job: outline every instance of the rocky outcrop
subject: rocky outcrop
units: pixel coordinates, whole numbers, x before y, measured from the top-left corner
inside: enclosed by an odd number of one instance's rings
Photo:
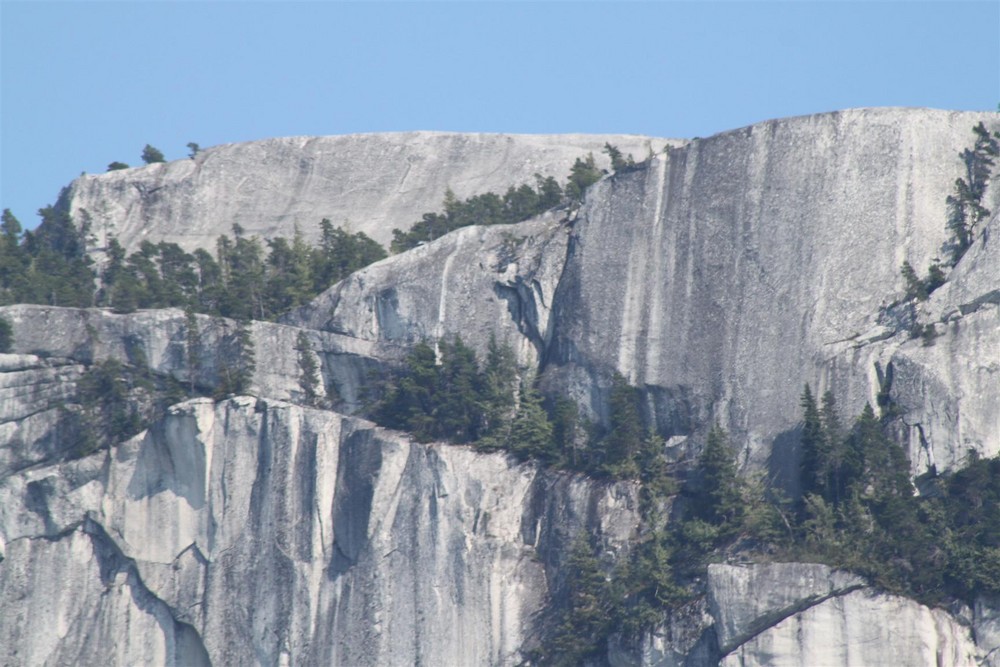
[[[135,250],[143,240],[175,242],[187,249],[213,248],[218,235],[229,234],[235,222],[251,235],[291,237],[297,224],[308,238],[317,238],[321,218],[366,234],[387,246],[394,228],[407,229],[426,212],[438,211],[449,186],[460,199],[491,191],[503,194],[510,186],[535,185],[535,173],[564,182],[575,159],[592,152],[601,167],[609,160],[601,151],[607,141],[639,159],[682,142],[631,135],[522,135],[409,132],[317,137],[291,137],[217,146],[200,151],[195,158],[79,177],[65,191],[62,203],[77,223],[88,222],[98,256],[112,234],[128,250]]]
[[[583,203],[513,226],[468,227],[357,272],[278,324],[252,323],[257,363],[249,397],[181,402],[133,438],[82,458],[65,450],[59,415],[86,369],[109,358],[211,393],[232,356],[233,322],[198,316],[198,349],[192,350],[183,312],[172,309],[119,315],[104,310],[7,306],[0,313],[14,327],[14,354],[0,355],[0,658],[4,664],[166,664],[513,665],[536,645],[564,581],[566,548],[584,527],[594,532],[607,556],[627,551],[639,524],[637,489],[554,473],[465,447],[422,444],[347,414],[359,406],[367,378],[397,360],[414,341],[459,335],[481,353],[492,336],[512,346],[523,369],[541,369],[543,386],[572,395],[592,418],[605,419],[609,378],[617,371],[643,390],[645,412],[678,449],[697,445],[696,431],[715,419],[730,431],[746,465],[795,468],[799,395],[804,383],[834,391],[845,417],[881,396],[909,443],[913,475],[960,466],[969,448],[987,456],[1000,452],[1000,260],[995,217],[942,286],[925,304],[902,302],[901,261],[925,268],[945,240],[945,206],[975,122],[997,125],[997,115],[892,109],[851,111],[774,121],[696,141],[655,144],[652,160],[598,182]],[[574,158],[609,141],[642,158],[648,140],[617,137],[538,138],[420,134],[267,141],[218,147],[189,160],[78,179],[64,201],[79,220],[89,219],[99,245],[114,231],[132,248],[145,238],[206,247],[234,221],[265,237],[329,217],[380,238],[436,208],[447,184],[461,197],[530,180],[534,172],[564,176]],[[788,563],[710,567],[703,597],[674,612],[639,644],[613,640],[606,662],[616,665],[998,665],[1000,646],[996,599],[945,612],[877,591],[859,578],[821,565]],[[296,341],[304,331],[321,369],[320,409],[304,406]],[[929,346],[910,332],[931,325],[937,336]],[[1000,191],[993,185],[986,205],[996,210]]]
[[[865,583],[860,577],[831,569],[823,565],[771,563],[747,567],[736,567],[724,565],[710,565],[708,569],[708,605],[715,620],[715,632],[720,651],[725,654],[783,619],[835,596],[846,594],[864,587]]]
[[[462,228],[438,240],[360,270],[285,319],[289,323],[381,344],[411,345],[424,339],[433,341],[456,334],[484,355],[491,335],[514,349],[522,366],[537,367],[551,339],[551,313],[555,291],[562,273],[569,233],[565,211],[556,211],[522,224]]]
[[[0,532],[5,559],[0,567],[0,646],[6,663],[49,664],[98,657],[118,664],[226,664],[467,665],[514,664],[536,638],[538,613],[546,602],[549,572],[560,563],[574,535],[586,526],[602,536],[609,550],[625,549],[637,524],[637,496],[630,485],[607,486],[563,475],[548,476],[499,454],[483,455],[462,447],[419,444],[360,420],[274,401],[245,397],[217,403],[202,398],[175,406],[163,421],[111,450],[78,460],[34,467],[0,481]],[[125,643],[114,634],[129,627]]]
[[[918,110],[859,110],[769,122],[695,142],[657,158],[645,170],[603,181],[591,191],[571,238],[566,270],[555,295],[553,344],[548,359],[564,374],[584,382],[603,369],[616,369],[634,384],[649,388],[651,409],[664,433],[681,432],[716,419],[736,436],[749,460],[760,463],[796,429],[799,396],[806,382],[819,392],[832,388],[845,414],[858,414],[865,400],[874,404],[880,388],[870,358],[836,353],[837,341],[856,339],[875,327],[881,308],[901,297],[900,263],[925,267],[945,241],[946,198],[962,168],[957,155],[970,141],[971,127],[981,120],[997,125],[997,114],[963,114]],[[1000,452],[1000,431],[995,420],[986,416],[981,430],[967,430],[974,447],[987,454]],[[936,365],[956,369],[984,350],[981,346],[960,356],[942,354]],[[965,419],[957,413],[941,440],[958,448]],[[975,386],[945,388],[952,403],[961,405]],[[990,271],[978,279],[996,289],[1000,276]],[[997,380],[986,380],[988,396],[1000,396]],[[988,353],[973,363],[981,367],[992,363]],[[993,188],[990,201],[1000,199],[1000,190]]]
[[[144,310],[128,314],[117,314],[105,309],[83,309],[20,305],[0,308],[0,316],[12,324],[15,352],[32,357],[8,357],[8,364],[51,366],[69,362],[87,366],[109,359],[116,359],[209,391],[218,385],[223,364],[232,363],[232,351],[226,348],[237,326],[232,320],[196,315],[198,332],[195,352],[189,355],[189,340],[184,312],[178,309]],[[328,392],[351,409],[355,408],[368,371],[400,355],[400,347],[387,344],[377,346],[360,338],[307,330],[306,335],[323,379],[317,390],[322,398]],[[299,352],[296,348],[299,329],[272,323],[255,321],[249,324],[257,363],[251,383],[252,392],[280,399],[301,398]],[[9,380],[23,387],[43,387],[44,379],[37,375],[29,379]],[[0,413],[12,405],[3,401]],[[10,409],[29,410],[29,405]]]
[[[998,276],[992,226],[978,240],[928,307],[927,318],[938,317],[941,337],[933,349],[911,340],[913,321],[885,315],[903,295],[902,260],[926,267],[945,242],[946,199],[963,168],[957,154],[969,144],[972,126],[981,120],[998,126],[996,115],[896,109],[868,109],[773,121],[682,145],[592,187],[580,212],[549,216],[513,228],[466,229],[357,273],[288,322],[378,341],[406,341],[457,334],[482,351],[490,333],[520,349],[522,361],[541,360],[546,387],[573,395],[594,418],[605,418],[608,379],[615,370],[646,391],[648,413],[665,435],[687,434],[715,419],[736,436],[748,464],[764,467],[769,460],[794,464],[799,395],[806,382],[818,393],[832,389],[845,416],[854,415],[886,389],[910,426],[913,472],[954,467],[971,447],[986,456],[1000,452],[1000,377],[996,370]],[[1000,200],[1000,188],[987,190],[991,208]],[[891,364],[895,385],[884,384]],[[513,246],[519,244],[511,260],[501,259]]]
[[[970,628],[975,622],[985,626],[985,620],[972,621],[937,609],[931,609],[906,598],[877,592],[858,577],[817,564],[775,563],[752,565],[709,565],[707,584],[712,626],[721,658],[718,664],[728,667],[745,667],[769,665],[822,665],[826,667],[857,665],[978,665],[998,647],[994,636]],[[976,611],[976,619],[983,619],[983,612]]]

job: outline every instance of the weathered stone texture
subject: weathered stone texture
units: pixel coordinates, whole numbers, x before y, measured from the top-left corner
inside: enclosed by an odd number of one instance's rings
[[[0,573],[1,642],[32,662],[56,662],[89,641],[86,656],[114,646],[113,663],[192,665],[178,644],[185,637],[215,664],[306,664],[385,665],[433,664],[464,665],[515,664],[529,640],[548,591],[546,568],[559,561],[573,536],[587,524],[606,538],[609,549],[625,549],[638,522],[636,494],[630,485],[608,486],[564,475],[546,476],[501,454],[483,455],[463,447],[421,445],[357,419],[273,401],[244,397],[218,403],[202,398],[175,406],[166,419],[111,451],[13,474],[0,481],[0,531],[5,557]],[[130,627],[130,644],[116,644],[112,634]],[[78,634],[99,622],[108,636]]]
[[[291,237],[296,224],[308,238],[316,238],[321,218],[364,232],[386,246],[392,238],[392,228],[407,229],[426,212],[438,211],[449,186],[460,199],[491,191],[502,195],[510,186],[535,185],[535,173],[564,182],[575,159],[592,152],[601,167],[609,160],[601,151],[607,141],[642,160],[648,152],[683,142],[632,135],[522,135],[409,132],[317,137],[291,137],[223,145],[206,149],[193,158],[77,178],[69,187],[63,203],[77,222],[89,221],[97,250],[104,248],[111,234],[127,249],[134,251],[143,240],[175,242],[186,248],[212,248],[218,235],[230,234],[233,223],[241,225],[250,235]]]
[[[606,485],[458,447],[419,443],[345,414],[359,406],[368,374],[398,360],[414,341],[458,335],[482,353],[492,335],[513,347],[523,368],[541,368],[543,387],[570,393],[594,418],[606,418],[607,385],[614,370],[644,390],[644,408],[679,451],[698,447],[699,429],[717,419],[741,447],[741,463],[794,472],[801,386],[833,390],[846,418],[887,388],[916,474],[959,466],[970,448],[986,456],[1000,453],[1000,220],[995,216],[942,287],[925,304],[903,304],[902,260],[923,271],[945,242],[945,205],[977,121],[1000,127],[997,114],[870,108],[774,121],[687,143],[654,140],[652,161],[597,183],[582,207],[556,211],[519,225],[464,229],[359,271],[278,324],[253,323],[257,362],[251,397],[189,400],[129,441],[82,459],[66,460],[57,426],[59,411],[87,366],[113,357],[209,391],[217,385],[233,323],[201,316],[196,369],[189,368],[184,314],[172,309],[119,315],[104,311],[22,306],[0,308],[14,328],[15,352],[0,358],[0,663],[455,665],[515,665],[538,639],[541,609],[565,579],[565,548],[585,525],[597,532],[606,551],[625,552],[638,524],[637,491],[631,484]],[[65,200],[80,220],[87,212],[100,246],[113,231],[131,248],[145,238],[207,247],[235,221],[258,235],[290,234],[296,222],[307,231],[324,215],[381,239],[437,206],[448,184],[460,197],[530,181],[535,171],[563,178],[574,158],[609,141],[644,158],[648,139],[617,137],[517,137],[416,133],[266,141],[208,149],[199,158],[78,179]],[[996,665],[1000,652],[996,601],[981,599],[969,613],[951,615],[872,589],[855,577],[816,564],[712,565],[705,598],[674,613],[638,647],[612,641],[609,664],[682,665]],[[305,330],[340,412],[293,405],[303,399],[295,341]],[[929,324],[939,334],[931,346],[910,331]],[[1000,191],[994,183],[986,206],[998,209]]]

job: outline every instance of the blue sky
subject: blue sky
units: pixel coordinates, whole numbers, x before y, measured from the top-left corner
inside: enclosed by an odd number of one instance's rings
[[[1000,97],[1000,2],[557,2],[345,3],[323,2],[0,2],[0,207],[9,208],[29,227],[36,223],[35,210],[54,201],[60,189],[81,172],[103,172],[112,160],[141,165],[141,147],[150,142],[171,159],[184,158],[188,141],[206,146],[268,137],[419,129],[523,133],[608,132],[677,137],[703,136],[771,118],[863,106],[917,106],[969,110],[996,110]]]

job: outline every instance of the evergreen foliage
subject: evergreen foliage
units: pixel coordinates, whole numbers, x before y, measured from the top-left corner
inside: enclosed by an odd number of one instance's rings
[[[565,570],[568,574],[564,587],[564,596],[567,601],[555,630],[538,658],[543,664],[561,667],[574,667],[583,663],[587,658],[596,657],[605,647],[607,637],[613,628],[611,583],[602,571],[600,563],[586,537],[581,534],[573,544],[565,564]]]
[[[692,502],[692,513],[694,517],[711,525],[730,527],[736,525],[742,516],[743,507],[741,502],[740,481],[734,459],[734,453],[731,449],[725,431],[716,425],[710,430],[698,462],[697,484],[690,486],[689,491]]]
[[[298,353],[298,362],[300,370],[299,385],[306,403],[310,405],[315,405],[318,398],[317,389],[320,383],[319,371],[310,342],[307,335],[303,330],[298,332],[295,349]]]
[[[624,377],[617,373],[613,376],[609,399],[609,431],[600,441],[600,446],[595,458],[602,459],[601,466],[608,475],[614,478],[639,478],[639,463],[638,458],[646,436],[640,413],[638,390],[628,384]]]
[[[597,167],[593,154],[589,153],[585,158],[577,158],[572,166],[565,192],[570,201],[577,202],[582,202],[585,190],[598,181],[604,176],[604,172]]]
[[[920,279],[910,263],[904,260],[901,266],[901,274],[906,284],[906,298],[924,301],[939,287],[947,280],[942,268],[936,261],[931,263],[928,269],[928,274],[926,278]]]
[[[517,407],[516,397],[517,379],[517,369],[513,352],[509,346],[498,344],[495,335],[491,333],[482,372],[482,395],[481,400],[483,408],[483,435],[477,444],[480,448],[488,450],[506,447],[509,442],[512,424]]]
[[[611,388],[609,428],[604,431],[594,427],[586,437],[579,422],[576,404],[557,396],[547,404],[531,379],[523,378],[519,386],[512,350],[491,340],[482,369],[472,351],[458,338],[437,342],[438,355],[428,343],[419,343],[410,351],[400,369],[381,386],[381,399],[372,411],[372,418],[380,424],[409,432],[422,442],[436,439],[459,443],[472,443],[486,451],[502,449],[552,466],[577,470],[599,477],[615,479],[640,479],[660,489],[673,488],[664,467],[662,439],[644,429],[639,407],[639,393],[619,375],[614,377]]]
[[[582,201],[584,190],[604,176],[605,172],[597,168],[593,153],[575,160],[564,189],[552,176],[544,177],[535,173],[535,187],[525,183],[517,187],[511,186],[503,196],[490,192],[459,200],[449,188],[442,203],[443,213],[428,212],[407,231],[394,229],[390,248],[393,253],[399,253],[434,240],[456,229],[471,225],[511,224],[523,221],[566,203]],[[617,147],[606,144],[604,151],[610,156],[615,171],[634,168],[636,164],[631,155],[624,158]]]
[[[636,162],[630,153],[626,158],[617,147],[606,142],[603,151],[609,156],[611,163],[611,167],[614,172],[618,172],[627,171],[636,167]]]
[[[552,424],[542,405],[543,399],[531,379],[525,379],[521,385],[516,416],[513,421],[509,435],[510,449],[518,455],[548,463],[558,461],[559,453],[555,447]]]
[[[161,163],[166,161],[163,154],[160,150],[146,143],[141,154],[141,158],[145,164]]]
[[[443,204],[444,213],[425,213],[419,222],[413,225],[409,231],[394,229],[391,250],[398,253],[431,241],[459,228],[472,225],[510,224],[526,220],[560,204],[562,199],[562,190],[555,178],[536,175],[536,189],[527,184],[509,188],[503,196],[490,192],[459,200],[449,188],[446,192]]]
[[[68,455],[72,457],[84,456],[132,437],[147,428],[149,424],[163,416],[168,406],[184,398],[184,391],[170,377],[154,377],[143,363],[141,354],[137,365],[127,365],[111,358],[88,368],[78,380],[74,398],[62,407],[58,427]]]
[[[249,391],[256,368],[256,355],[250,320],[237,320],[233,331],[226,338],[223,344],[223,353],[221,357],[225,361],[219,365],[220,381],[216,391],[216,398],[223,398],[228,396],[245,394]]]
[[[973,128],[975,139],[973,146],[962,151],[959,155],[965,168],[965,176],[956,179],[954,193],[946,198],[948,214],[947,229],[950,235],[944,249],[950,255],[948,265],[954,267],[972,244],[978,227],[991,213],[982,203],[991,178],[996,159],[1000,154],[1000,132],[990,133],[981,122]],[[936,257],[928,268],[927,277],[921,280],[907,260],[901,265],[901,274],[906,284],[906,298],[923,301],[948,279],[939,261]]]
[[[965,168],[965,176],[956,180],[954,193],[947,198],[948,212],[949,248],[951,255],[951,266],[956,265],[972,243],[979,224],[989,216],[990,212],[982,203],[996,159],[1000,153],[1000,132],[990,133],[981,122],[972,129],[975,135],[974,147],[966,149],[959,155]]]
[[[85,253],[85,238],[90,228],[85,224],[78,230],[66,213],[49,206],[38,211],[43,220],[36,230],[21,233],[20,223],[8,210],[4,211],[2,229],[3,233],[0,268],[0,305],[14,303],[35,303],[58,306],[88,307],[94,304],[94,275],[89,257]]]
[[[12,326],[7,319],[0,317],[0,353],[7,353],[11,351],[14,342]]]
[[[308,264],[308,270],[313,282],[313,294],[317,294],[332,285],[342,280],[355,271],[387,257],[385,250],[376,242],[362,232],[351,234],[346,228],[335,228],[327,218],[320,222],[321,234],[319,247],[312,250]],[[304,245],[300,239],[297,243],[293,238],[293,250]],[[300,271],[304,273],[306,269],[302,263]]]
[[[97,304],[123,314],[142,308],[180,307],[198,313],[240,319],[275,320],[289,310],[306,303],[322,291],[353,272],[387,255],[380,245],[362,233],[351,234],[322,220],[320,245],[311,247],[297,228],[291,241],[280,236],[267,241],[266,248],[257,237],[248,237],[239,225],[233,226],[233,236],[219,236],[214,255],[201,248],[190,254],[174,243],[145,241],[129,256],[116,238],[110,238],[106,250],[106,262],[98,278],[85,251],[87,224],[78,229],[65,213],[48,206],[40,211],[43,221],[36,231],[23,233],[19,221],[5,209],[0,239],[0,304],[27,303],[85,307]]]
[[[126,169],[130,168],[128,164],[118,161],[112,161],[107,167],[107,172]]]

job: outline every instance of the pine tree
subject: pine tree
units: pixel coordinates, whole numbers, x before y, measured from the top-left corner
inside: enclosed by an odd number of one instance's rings
[[[149,144],[146,144],[141,154],[141,158],[145,164],[161,163],[166,161],[165,160],[163,153],[159,150]]]
[[[196,307],[199,312],[211,315],[219,315],[225,287],[222,269],[216,260],[210,253],[200,247],[193,252],[197,278],[196,283]]]
[[[928,298],[928,292],[926,287],[923,282],[919,279],[915,271],[908,261],[903,261],[901,268],[901,274],[906,283],[906,294],[907,298],[914,298],[922,302]]]
[[[635,161],[630,153],[626,159],[617,147],[606,142],[603,151],[610,157],[612,171],[617,172],[630,169],[635,167]]]
[[[10,209],[4,209],[0,226],[0,289],[0,305],[23,301],[26,291],[26,280],[31,262],[31,258],[20,245],[20,238],[22,231],[22,227],[18,219],[11,213]]]
[[[990,210],[981,205],[996,158],[1000,155],[1000,133],[990,133],[981,121],[973,130],[976,137],[974,147],[963,151],[960,156],[965,167],[965,177],[957,179],[955,183],[955,193],[946,199],[949,212],[948,229],[951,234],[950,245],[952,267],[957,263],[972,244],[977,226],[990,215]]]
[[[585,535],[580,535],[574,542],[564,569],[568,574],[565,586],[567,605],[549,643],[550,650],[545,663],[561,667],[574,667],[583,663],[585,659],[598,653],[602,646],[602,640],[609,634],[612,618],[610,613],[612,606],[610,585]]]
[[[542,398],[531,379],[525,379],[521,386],[518,409],[511,428],[510,437],[511,447],[516,453],[545,462],[552,462],[557,456],[552,434],[552,426],[542,406]]]
[[[639,474],[637,457],[642,447],[645,436],[639,406],[639,395],[637,389],[629,385],[623,376],[616,373],[613,379],[609,399],[609,432],[601,443],[605,454],[604,471],[616,479],[637,478]]]
[[[314,358],[314,354],[308,337],[304,331],[298,332],[295,349],[298,353],[298,361],[300,369],[300,376],[299,385],[307,404],[314,405],[318,397],[317,390],[320,380],[317,363]]]
[[[194,267],[194,257],[175,243],[161,242],[156,246],[157,254],[157,261],[161,282],[159,299],[156,307],[183,307],[196,300],[198,283],[198,277]]]
[[[431,415],[435,405],[435,397],[438,387],[438,372],[435,350],[425,342],[420,342],[413,347],[405,359],[403,367],[393,381],[389,382],[382,400],[376,408],[374,416],[377,422],[393,428],[410,431],[418,440],[431,440],[434,436],[434,420]]]
[[[741,513],[739,480],[735,463],[724,430],[715,424],[710,431],[698,463],[698,476],[700,483],[694,493],[694,507],[696,516],[715,525],[735,524]]]
[[[912,493],[912,487],[909,480],[909,465],[905,454],[900,446],[885,435],[872,407],[867,402],[865,407],[855,423],[849,438],[849,447],[860,461],[860,476],[858,487],[863,496],[871,498],[883,498],[889,496],[909,497]]]
[[[7,319],[0,317],[0,353],[6,353],[10,352],[13,346],[13,330],[11,324]]]
[[[584,158],[577,158],[572,167],[568,181],[565,190],[566,194],[571,201],[582,201],[586,189],[601,179],[604,173],[597,168],[593,154],[591,153]]]
[[[535,173],[536,185],[536,189],[538,193],[538,204],[539,212],[549,210],[558,206],[562,203],[563,193],[562,188],[554,177],[550,176],[544,178],[539,174]]]
[[[845,494],[843,469],[846,455],[844,438],[833,392],[827,389],[822,398],[822,408],[821,412],[822,428],[822,437],[826,447],[827,459],[825,463],[821,463],[818,472],[824,481],[824,489],[826,493],[826,499],[836,504],[840,503]]]
[[[572,468],[579,469],[584,463],[584,455],[579,445],[580,436],[579,415],[579,409],[575,402],[562,396],[557,396],[552,400],[550,412],[550,419],[553,426],[553,438],[556,450],[564,461]]]
[[[491,333],[485,362],[482,371],[482,406],[483,416],[482,437],[478,445],[483,448],[490,449],[506,446],[516,405],[515,394],[517,371],[513,351],[508,345],[500,345],[497,341],[495,335]]]
[[[829,451],[824,437],[820,412],[808,384],[805,384],[800,404],[803,410],[803,424],[801,438],[801,445],[802,457],[800,468],[800,474],[803,494],[817,494],[826,497],[825,479],[824,474],[829,458]]]
[[[444,342],[440,343],[441,353],[441,363],[438,386],[432,411],[435,425],[435,436],[460,443],[475,441],[482,427],[483,419],[480,397],[483,393],[480,386],[478,364],[473,350],[465,345],[457,335],[451,343]]]
[[[255,349],[250,320],[237,320],[235,330],[227,339],[227,353],[222,362],[221,373],[221,383],[216,393],[217,398],[233,395],[246,394],[250,389],[256,367]]]

